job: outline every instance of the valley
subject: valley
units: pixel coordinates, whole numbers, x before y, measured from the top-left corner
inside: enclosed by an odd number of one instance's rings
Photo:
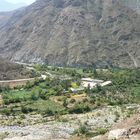
[[[0,140],[140,140],[140,0],[37,0],[28,6],[12,11],[4,12],[0,12]],[[0,2],[0,7],[5,9],[2,3],[8,8],[9,4],[5,0]]]
[[[46,140],[50,139],[65,140],[78,140],[76,139],[85,140],[95,140],[108,140],[111,132],[118,124],[136,115],[138,120],[140,108],[139,103],[140,99],[139,92],[139,76],[140,70],[138,69],[133,70],[123,69],[105,69],[83,68],[70,68],[56,67],[44,65],[34,65],[33,68],[38,72],[46,75],[46,79],[37,79],[34,81],[27,82],[27,84],[20,87],[20,86],[14,89],[2,88],[1,90],[0,125],[1,134],[0,132],[0,138],[6,140],[16,139],[20,140]],[[72,88],[76,89],[81,87],[81,77],[90,77],[94,79],[106,80],[111,80],[112,83],[103,87],[97,85],[92,88],[88,87],[88,86],[79,91],[72,92],[71,89]],[[138,140],[139,138],[139,132],[138,134]],[[127,137],[125,135],[121,137]]]

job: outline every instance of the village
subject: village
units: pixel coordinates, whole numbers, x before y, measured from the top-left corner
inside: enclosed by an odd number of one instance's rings
[[[82,91],[86,88],[92,89],[98,86],[104,87],[105,86],[112,84],[112,81],[106,81],[97,79],[87,78],[81,78],[81,82],[80,86],[75,88],[71,87],[70,88],[71,91],[75,93],[81,91]],[[39,77],[24,79],[20,79],[10,80],[0,81],[0,87],[6,87],[15,88],[21,86],[21,87],[26,85],[28,82],[32,82],[37,79],[41,79],[46,80],[46,79],[48,76],[52,78],[54,78],[56,77],[51,74],[52,73],[46,72],[46,75],[41,74],[41,76]],[[28,67],[28,69],[31,69],[31,67]],[[67,80],[69,79],[64,79]]]
[[[99,86],[103,87],[111,84],[113,82],[109,81],[106,81],[100,80],[89,78],[82,78],[81,80],[81,84],[79,88],[70,88],[72,92],[76,92],[84,90],[86,88],[92,89],[98,86]]]

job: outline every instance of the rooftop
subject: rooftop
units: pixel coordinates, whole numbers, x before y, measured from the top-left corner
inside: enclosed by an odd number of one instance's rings
[[[101,83],[105,81],[96,79],[88,78],[83,78],[80,80],[84,81],[93,82],[97,82]]]

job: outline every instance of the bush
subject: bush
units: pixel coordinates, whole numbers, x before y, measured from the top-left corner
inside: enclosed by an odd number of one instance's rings
[[[34,110],[31,108],[22,106],[21,109],[22,113],[24,113],[24,114],[32,112]]]
[[[88,99],[86,98],[84,99],[83,100],[84,103],[88,102]]]
[[[74,134],[82,135],[86,135],[90,132],[89,131],[86,125],[84,124],[80,124],[79,128],[73,132],[75,133]]]
[[[44,100],[50,99],[49,98],[45,91],[42,90],[39,94],[39,98],[43,99]]]
[[[7,116],[9,116],[11,114],[11,110],[6,108],[2,110],[1,113]]]
[[[50,109],[48,107],[48,110],[47,108],[43,114],[49,116],[53,116],[54,114],[54,112]]]
[[[41,88],[39,87],[35,87],[32,91],[31,95],[31,99],[33,100],[37,100],[41,97],[39,96],[43,97],[42,93],[43,93]]]
[[[72,104],[76,102],[76,100],[75,99],[71,99],[70,102],[71,104],[72,102]]]
[[[97,130],[96,134],[97,132],[97,135],[104,135],[108,130],[109,129],[101,128],[97,128],[96,132]]]
[[[93,98],[91,98],[90,101],[91,104],[95,104],[95,99]]]
[[[68,104],[67,97],[64,97],[63,100],[63,105],[66,109]]]
[[[75,113],[79,114],[80,113],[89,112],[91,109],[88,104],[82,103],[75,103],[73,107],[68,111],[71,113]]]
[[[37,93],[32,93],[31,98],[33,100],[38,100],[39,98],[39,94]]]
[[[81,124],[79,128],[79,133],[82,134],[87,134],[88,133],[88,129],[86,125],[82,124]]]

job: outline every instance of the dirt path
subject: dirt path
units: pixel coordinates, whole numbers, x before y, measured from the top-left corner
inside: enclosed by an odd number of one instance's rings
[[[0,81],[0,83],[8,83],[15,82],[28,81],[34,80],[36,78],[26,78],[28,79],[23,79],[11,80],[6,80]]]
[[[46,79],[46,75],[41,75],[41,77],[30,78],[24,79],[8,80],[6,80],[0,81],[0,86],[3,87],[7,87],[14,88],[14,87],[26,85],[26,83],[30,81],[31,82],[35,80],[36,78],[40,79],[43,78],[41,79]]]

